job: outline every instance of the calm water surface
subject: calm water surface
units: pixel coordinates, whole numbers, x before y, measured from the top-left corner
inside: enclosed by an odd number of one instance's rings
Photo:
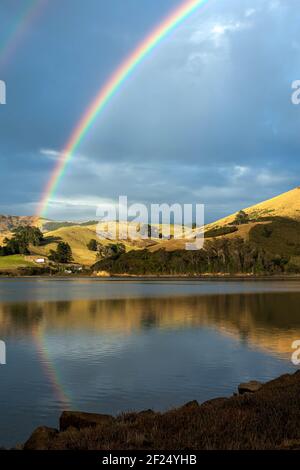
[[[217,396],[231,395],[239,383],[250,379],[267,380],[296,369],[291,363],[291,343],[300,337],[300,283],[291,281],[280,282],[226,281],[163,281],[29,280],[0,280],[0,340],[5,340],[7,347],[7,365],[0,365],[0,445],[10,446],[25,440],[36,426],[45,425],[57,427],[59,414],[66,408],[115,414],[126,410],[150,408],[162,410],[182,404],[189,400],[196,399],[201,402]]]

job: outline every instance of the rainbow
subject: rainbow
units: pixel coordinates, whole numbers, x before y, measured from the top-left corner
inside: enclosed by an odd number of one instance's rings
[[[49,0],[32,0],[26,4],[26,8],[22,11],[13,27],[5,41],[0,45],[0,67],[3,68],[11,57],[21,42],[26,32],[30,26],[35,20],[37,18],[48,1]]]
[[[47,4],[48,0],[31,0],[26,6],[26,8],[22,11],[10,33],[4,42],[0,46],[0,68],[2,69],[13,55],[18,46],[21,42],[24,36],[32,24],[41,13],[44,6]],[[44,370],[44,372],[50,383],[59,404],[62,409],[69,409],[71,405],[71,399],[65,393],[57,372],[52,361],[47,347],[44,333],[40,330],[35,329],[32,333],[33,340],[35,344],[39,358]]]
[[[72,133],[64,149],[60,152],[60,156],[57,164],[53,171],[42,196],[36,215],[39,217],[45,216],[49,203],[55,192],[60,181],[64,175],[65,170],[73,155],[93,125],[97,117],[120,88],[123,83],[133,72],[143,60],[159,43],[181,23],[199,8],[209,1],[207,0],[186,0],[178,7],[160,24],[154,29],[117,69],[108,80],[101,88],[97,95],[85,112]]]
[[[59,404],[61,409],[65,410],[70,409],[72,402],[70,397],[65,393],[64,388],[60,379],[57,371],[50,356],[48,348],[47,348],[45,335],[42,329],[38,328],[34,328],[32,331],[32,336],[37,352],[39,359],[49,383],[50,383],[55,396]]]

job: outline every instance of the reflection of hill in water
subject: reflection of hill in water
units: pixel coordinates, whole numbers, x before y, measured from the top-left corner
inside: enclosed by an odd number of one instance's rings
[[[175,297],[140,299],[89,300],[75,301],[53,302],[12,303],[0,304],[0,329],[2,337],[26,334],[30,335],[33,329],[55,333],[70,332],[79,330],[112,334],[117,333],[129,334],[135,330],[155,328],[166,329],[180,329],[203,326],[216,328],[224,334],[233,336],[240,340],[248,343],[252,347],[258,347],[283,356],[291,356],[291,343],[296,339],[300,339],[300,315],[298,314],[300,301],[300,293],[279,293],[277,294],[257,294]]]

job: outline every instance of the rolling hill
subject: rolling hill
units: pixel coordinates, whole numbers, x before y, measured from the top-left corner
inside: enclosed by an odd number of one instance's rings
[[[250,207],[244,209],[244,211],[249,217],[248,223],[236,226],[236,232],[225,235],[227,239],[238,236],[244,239],[252,242],[271,253],[283,256],[290,257],[290,261],[300,267],[300,186],[289,191]],[[206,234],[215,229],[220,229],[220,234],[225,227],[231,227],[235,220],[237,212],[212,224],[207,225],[205,230]]]
[[[32,248],[32,253],[41,256],[48,256],[51,249],[55,250],[58,242],[63,241],[67,243],[71,246],[74,260],[77,263],[88,266],[92,265],[96,260],[96,253],[89,250],[88,251],[87,244],[91,239],[98,239],[97,231],[97,224],[93,223],[90,225],[82,224],[78,225],[64,226],[44,233],[45,244],[41,246]],[[143,240],[132,241],[128,240],[123,242],[127,251],[134,249],[139,249],[147,247],[150,242]],[[113,239],[111,240],[100,240],[103,245],[118,241]],[[122,224],[117,224],[118,230]]]
[[[300,186],[289,191],[262,202],[250,207],[242,209],[248,214],[251,219],[256,220],[271,217],[273,218],[278,217],[285,218],[297,221],[300,221]],[[237,213],[234,213],[206,226],[207,230],[213,227],[227,225],[233,222]]]
[[[98,239],[97,230],[98,225],[95,221],[76,224],[76,222],[60,222],[48,221],[41,219],[26,217],[21,218],[17,217],[9,217],[1,216],[3,222],[0,232],[0,246],[6,237],[10,238],[12,235],[12,230],[21,225],[32,225],[39,226],[43,232],[44,236],[44,243],[40,246],[31,246],[31,257],[25,257],[19,256],[19,266],[15,257],[11,256],[6,257],[5,262],[0,263],[0,268],[12,269],[23,266],[29,266],[35,258],[43,257],[47,258],[51,250],[55,250],[60,241],[66,242],[71,246],[74,262],[86,266],[90,266],[96,262],[96,252],[90,251],[87,247],[87,243],[92,239]],[[122,243],[126,246],[126,251],[143,249],[149,246],[160,242],[159,237],[155,240],[127,240]],[[116,223],[116,231],[127,229],[131,225],[126,223]],[[104,245],[119,241],[112,238],[111,240],[99,240]],[[107,224],[102,224],[103,230]]]
[[[0,233],[3,232],[8,232],[19,226],[27,226],[25,225],[37,226],[40,222],[40,220],[44,220],[33,216],[10,216],[0,215]]]
[[[124,271],[131,274],[138,273],[152,274],[161,273],[166,275],[180,273],[200,273],[205,264],[208,268],[208,272],[244,272],[243,267],[247,266],[247,272],[281,273],[285,272],[294,273],[300,273],[300,188],[296,188],[290,191],[248,208],[244,209],[246,216],[241,220],[236,213],[208,225],[204,227],[205,245],[205,255],[203,260],[199,251],[196,255],[188,254],[185,250],[186,240],[165,240],[161,243],[150,248],[140,256],[136,253],[123,255],[114,263],[108,259],[97,263],[95,268],[101,270],[120,274]],[[241,267],[239,268],[240,263],[238,257],[242,260]],[[214,245],[206,244],[210,240]]]
[[[273,254],[289,257],[291,263],[300,266],[300,186],[287,192],[268,200],[244,209],[249,218],[248,222],[239,225],[235,223],[236,213],[223,218],[206,226],[204,231],[206,239],[231,238],[239,237],[256,245]],[[11,236],[12,230],[21,225],[35,225],[40,227],[44,233],[45,243],[38,247],[32,247],[32,256],[48,257],[51,249],[55,249],[60,240],[69,243],[73,251],[74,262],[87,266],[93,265],[96,260],[96,253],[88,250],[86,244],[93,238],[97,239],[97,225],[96,221],[78,223],[74,222],[58,222],[32,217],[0,216],[0,245],[4,238]],[[146,249],[153,253],[163,249],[168,252],[183,250],[187,240],[175,239],[168,240],[157,238],[153,240],[125,240],[126,251]],[[18,266],[18,259],[21,265],[32,262],[33,259],[11,258],[12,269]],[[117,223],[117,231],[126,228],[131,224]],[[114,240],[108,240],[100,243],[107,244]],[[9,260],[7,259],[4,264],[9,268]]]
[[[283,252],[290,255],[296,254],[293,248],[300,243],[300,186],[287,192],[242,210],[250,217],[248,223],[239,225],[233,224],[238,213],[234,213],[212,223],[206,225],[204,231],[206,239],[225,237],[231,239],[238,236],[246,240],[256,241],[269,250],[273,252]],[[183,249],[186,242],[183,240],[166,240],[159,246],[150,247],[150,250],[154,252],[163,247],[168,251]],[[226,233],[229,228],[232,233]],[[297,246],[296,252],[298,252]]]

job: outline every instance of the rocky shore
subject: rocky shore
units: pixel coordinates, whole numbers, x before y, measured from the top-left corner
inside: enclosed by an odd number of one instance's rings
[[[167,450],[182,449],[186,450],[231,449],[300,449],[300,371],[291,375],[287,374],[264,384],[254,381],[239,386],[237,392],[232,397],[214,399],[199,405],[197,401],[190,402],[179,408],[162,413],[147,410],[140,412],[122,414],[116,417],[108,415],[68,411],[63,412],[60,418],[59,429],[44,427],[37,428],[23,446],[23,450],[139,450]]]

